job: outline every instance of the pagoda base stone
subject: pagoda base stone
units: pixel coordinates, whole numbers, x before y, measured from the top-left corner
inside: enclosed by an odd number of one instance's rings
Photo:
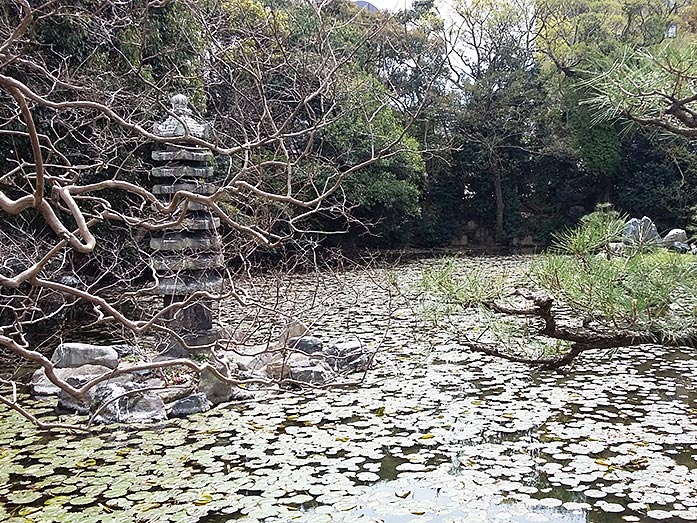
[[[174,337],[170,337],[164,341],[157,347],[158,354],[153,361],[158,361],[183,358],[190,358],[194,355],[201,354],[210,355],[212,349],[217,341],[221,336],[218,330],[214,328],[204,332],[185,334],[180,336],[184,340],[184,344]]]
[[[169,324],[175,327],[178,332],[204,332],[212,329],[213,323],[213,311],[210,303],[196,302],[176,311],[176,313],[168,317]],[[174,302],[181,302],[185,300],[187,296],[168,296],[164,297],[164,303],[165,307]]]

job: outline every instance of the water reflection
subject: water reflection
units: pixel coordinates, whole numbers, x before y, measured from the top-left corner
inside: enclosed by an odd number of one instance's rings
[[[582,509],[567,509],[561,506],[551,506],[525,504],[495,499],[490,501],[482,500],[464,502],[456,495],[448,494],[447,486],[440,488],[420,486],[418,482],[407,484],[395,482],[385,482],[374,486],[364,497],[368,500],[366,506],[352,510],[355,517],[366,516],[371,521],[379,521],[385,523],[472,523],[502,521],[524,523],[540,522],[561,523],[610,523],[608,519],[599,514],[594,514]],[[398,498],[402,500],[399,504],[392,502]]]

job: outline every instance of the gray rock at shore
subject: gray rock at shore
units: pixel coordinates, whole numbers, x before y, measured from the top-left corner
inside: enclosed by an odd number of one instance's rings
[[[313,385],[321,385],[330,381],[334,375],[334,374],[327,364],[323,362],[315,362],[314,365],[303,367],[291,367],[289,370],[289,378],[296,381]]]
[[[199,391],[205,395],[208,400],[212,405],[216,405],[230,401],[233,396],[233,385],[221,380],[217,377],[209,370],[205,370],[200,374],[199,387]]]
[[[110,368],[100,365],[87,364],[74,368],[60,368],[54,369],[56,376],[65,382],[70,378],[77,380],[77,382],[83,384],[99,376],[112,371]],[[58,395],[61,389],[52,383],[46,375],[44,369],[40,367],[33,375],[30,381],[30,386],[34,395],[43,396]]]
[[[291,338],[287,342],[287,347],[303,352],[306,354],[313,354],[322,352],[323,344],[320,338],[312,336],[304,336]]]
[[[62,343],[56,348],[51,358],[52,362],[56,368],[71,368],[78,367],[89,364],[94,365],[100,365],[114,370],[119,364],[119,354],[116,349],[111,346],[103,346],[71,342],[73,343]]]
[[[204,393],[199,392],[178,400],[168,406],[168,414],[170,418],[183,417],[193,414],[207,411],[212,408],[212,404]]]
[[[95,421],[99,423],[149,423],[162,421],[168,418],[164,403],[159,395],[152,391],[142,391],[142,384],[132,383],[106,383],[97,386],[92,395],[90,405],[90,414],[95,415]]]
[[[366,346],[365,348],[359,339],[336,343],[328,347],[324,352],[327,362],[332,369],[339,373],[362,372],[368,369],[371,359],[371,353]]]

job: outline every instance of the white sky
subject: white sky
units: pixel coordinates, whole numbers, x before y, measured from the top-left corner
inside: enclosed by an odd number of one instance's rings
[[[384,10],[386,9],[392,11],[403,9],[407,7],[411,4],[411,0],[367,0],[379,9]]]
[[[410,7],[412,3],[412,0],[367,0],[379,9],[394,11],[403,10]],[[451,2],[448,0],[437,0],[436,5],[441,13],[448,13],[452,11],[450,7]]]

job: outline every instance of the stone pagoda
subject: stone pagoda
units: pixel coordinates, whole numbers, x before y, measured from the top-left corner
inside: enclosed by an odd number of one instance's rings
[[[175,228],[151,234],[150,247],[153,252],[153,266],[159,279],[157,293],[163,297],[165,306],[175,302],[184,301],[197,291],[207,291],[214,294],[222,293],[223,281],[220,270],[224,264],[220,237],[217,230],[220,224],[219,218],[215,217],[206,205],[190,201],[183,222]],[[164,149],[153,151],[152,156],[156,166],[151,169],[151,177],[155,183],[151,192],[167,202],[179,191],[187,191],[198,194],[211,195],[217,190],[214,180],[214,159],[210,150],[198,147],[167,145]],[[169,317],[169,326],[184,338],[188,346],[213,344],[217,337],[213,324],[214,301],[200,298]],[[207,140],[210,130],[209,125],[196,120],[193,116],[186,96],[178,94],[171,98],[172,114],[162,122],[154,125],[154,133],[161,137],[172,138],[190,136]],[[176,357],[189,355],[179,343],[170,342],[166,350],[168,354]]]

